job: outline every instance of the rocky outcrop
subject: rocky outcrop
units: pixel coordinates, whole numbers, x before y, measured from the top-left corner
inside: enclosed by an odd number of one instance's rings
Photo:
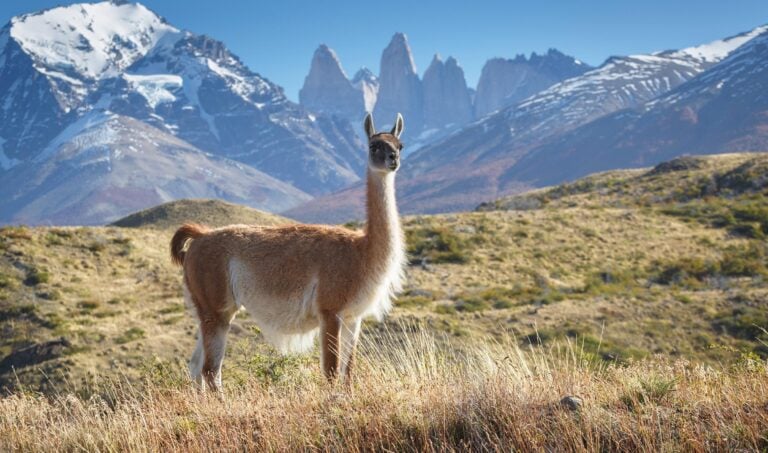
[[[423,101],[424,123],[425,129],[442,128],[450,125],[459,126],[471,121],[473,115],[470,94],[467,88],[463,70],[458,64],[457,60],[450,56],[444,63],[439,55],[435,55],[423,78]]]
[[[362,116],[365,109],[363,91],[355,87],[347,77],[335,52],[324,44],[318,47],[313,56],[309,72],[299,93],[300,104],[311,111],[336,115],[352,120]]]
[[[768,122],[764,113],[768,110],[768,26],[710,43],[676,51],[611,58],[598,68],[561,82],[513,106],[474,122],[447,138],[433,142],[411,155],[398,178],[398,200],[401,213],[434,213],[472,209],[482,202],[537,187],[556,184],[594,172],[626,167],[647,166],[687,153],[714,153],[768,149]],[[360,185],[290,210],[290,217],[310,222],[345,221],[359,217],[365,187]]]
[[[367,68],[363,66],[355,75],[352,80],[353,86],[362,93],[365,110],[367,112],[372,112],[376,103],[379,90],[379,79]]]
[[[403,114],[406,119],[405,132],[406,136],[413,136],[421,131],[423,124],[423,103],[422,87],[406,37],[403,33],[396,33],[382,54],[379,79],[380,87],[376,104],[374,110],[374,116],[380,129],[391,125],[395,119],[398,112]]]
[[[580,75],[592,68],[581,62],[554,49],[550,49],[545,55],[538,55],[534,52],[528,59],[522,54],[513,59],[494,58],[487,61],[483,68],[478,84],[475,105],[475,117],[479,118],[499,109],[511,105],[524,99],[563,80]]]
[[[34,344],[14,351],[0,361],[0,374],[8,373],[16,369],[20,369],[26,367],[36,365],[43,362],[59,358],[64,355],[66,349],[72,345],[66,338],[62,337],[60,339]]]

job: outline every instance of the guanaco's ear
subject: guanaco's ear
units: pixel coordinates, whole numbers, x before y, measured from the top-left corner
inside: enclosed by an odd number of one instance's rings
[[[369,140],[374,134],[375,136],[375,129],[372,116],[369,112],[367,114],[364,121],[364,129],[366,134]]]
[[[398,138],[399,139],[403,131],[404,125],[403,116],[399,113],[398,112],[397,117],[395,123],[392,129],[391,134]]]

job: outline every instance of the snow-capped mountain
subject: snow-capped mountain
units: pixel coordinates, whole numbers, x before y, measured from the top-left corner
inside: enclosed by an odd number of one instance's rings
[[[555,141],[535,149],[499,177],[501,185],[525,183],[539,186],[576,178],[592,172],[616,168],[647,166],[687,153],[703,154],[768,150],[768,25],[736,38],[741,41],[755,35],[710,69],[673,90],[636,108],[606,116],[559,137]],[[714,45],[684,50],[684,55],[696,57],[702,61],[713,62],[727,54],[727,40]]]
[[[611,113],[625,109],[638,107],[706,71],[731,52],[765,30],[761,27],[747,33],[695,47],[674,51],[659,52],[652,54],[609,58],[603,65],[580,76],[565,80],[514,105],[476,122],[447,138],[422,149],[411,157],[409,167],[414,173],[422,175],[433,173],[438,181],[432,181],[432,190],[448,187],[460,188],[462,178],[481,178],[484,199],[491,199],[498,189],[496,178],[498,171],[512,166],[519,159],[537,147],[549,142],[561,134]],[[454,175],[454,166],[458,161],[462,174]],[[476,199],[467,196],[466,207],[475,204]],[[425,197],[430,197],[429,192],[423,192]]]
[[[474,208],[482,201],[579,176],[593,171],[637,165],[646,165],[684,153],[760,150],[768,148],[765,131],[766,66],[765,37],[768,27],[760,27],[749,32],[696,47],[625,57],[612,57],[599,67],[580,76],[563,81],[514,105],[466,126],[447,137],[416,152],[405,161],[398,182],[399,205],[403,212],[441,212]],[[314,200],[311,206],[303,205],[291,210],[290,215],[303,220],[347,220],[362,215],[351,205],[361,192],[359,187]]]
[[[481,118],[497,110],[514,104],[563,80],[578,76],[593,68],[588,65],[555,49],[550,49],[546,54],[540,55],[532,53],[529,59],[523,55],[519,55],[513,59],[495,58],[488,60],[483,67],[478,83],[474,109],[475,118]]]
[[[123,129],[143,123],[183,141],[186,149],[239,161],[245,185],[257,173],[264,184],[282,182],[296,187],[288,191],[283,185],[275,189],[295,194],[273,205],[254,201],[262,209],[280,209],[306,196],[331,192],[359,180],[364,164],[364,146],[350,124],[341,118],[313,114],[288,100],[280,87],[247,67],[220,42],[208,37],[177,29],[141,4],[105,1],[59,7],[13,18],[0,32],[0,189],[4,189],[13,172],[30,172],[26,167],[43,165],[61,150],[70,148],[67,144],[52,145],[63,130],[90,115],[116,115],[141,121],[121,121]],[[187,196],[208,196],[208,189],[198,192],[182,191]],[[191,169],[179,167],[176,175],[191,174]],[[237,180],[236,171],[228,171],[228,177]],[[183,159],[179,165],[192,162]]]

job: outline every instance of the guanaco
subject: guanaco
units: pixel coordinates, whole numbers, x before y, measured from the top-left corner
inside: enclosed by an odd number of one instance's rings
[[[391,132],[376,133],[372,116],[368,114],[363,122],[369,145],[367,173],[367,221],[362,232],[336,226],[299,224],[273,227],[245,225],[233,225],[215,229],[195,224],[185,224],[175,232],[170,244],[172,260],[183,267],[185,297],[195,308],[200,322],[197,343],[189,365],[191,377],[203,388],[221,391],[221,368],[230,324],[237,311],[244,308],[253,316],[267,341],[283,352],[303,351],[311,347],[319,329],[321,333],[321,369],[330,380],[338,376],[350,377],[362,319],[369,316],[380,318],[390,310],[392,297],[400,290],[405,260],[404,241],[395,199],[395,175],[400,165],[400,155],[403,145],[400,140],[404,125],[402,115],[398,114]]]

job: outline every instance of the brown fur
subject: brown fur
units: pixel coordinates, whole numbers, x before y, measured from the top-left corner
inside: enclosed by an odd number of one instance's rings
[[[185,254],[184,249],[188,240],[200,237],[210,230],[206,227],[201,225],[189,223],[184,225],[178,229],[172,238],[170,246],[171,256],[172,262],[181,266],[183,263]]]
[[[231,265],[248,275],[245,290],[256,288],[263,299],[256,308],[262,316],[278,318],[298,308],[287,303],[306,299],[307,290],[311,289],[318,318],[312,318],[320,327],[323,371],[330,380],[344,370],[349,377],[354,353],[357,329],[352,335],[351,345],[341,345],[340,338],[345,327],[358,326],[369,298],[380,297],[380,286],[390,284],[393,265],[401,266],[403,238],[394,202],[394,172],[399,164],[400,142],[395,135],[382,133],[370,137],[369,169],[367,179],[367,206],[368,220],[364,233],[339,227],[319,225],[291,225],[275,227],[237,225],[211,230],[201,226],[188,224],[178,229],[171,242],[171,254],[174,262],[183,265],[185,285],[199,317],[204,355],[202,377],[210,388],[217,389],[220,384],[220,367],[226,335],[230,323],[239,307],[235,303],[238,288],[233,288]],[[346,369],[340,370],[341,347],[349,348]],[[186,253],[182,250],[189,241]]]

